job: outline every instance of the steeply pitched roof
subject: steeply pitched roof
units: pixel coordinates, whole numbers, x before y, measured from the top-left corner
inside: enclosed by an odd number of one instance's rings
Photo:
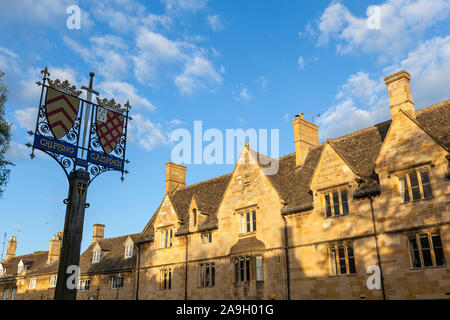
[[[296,166],[295,152],[279,158],[279,171],[274,175],[266,175],[282,199],[286,200],[286,205],[282,210],[282,214],[287,214],[312,209],[313,205],[313,198],[309,188],[310,182],[323,150],[325,143],[329,143],[362,180],[360,185],[354,194],[359,197],[379,193],[379,185],[377,177],[374,171],[376,159],[392,122],[389,120],[369,127],[334,139],[330,139],[309,151],[304,163],[300,166]],[[183,224],[178,231],[179,235],[187,232],[189,215],[187,211],[194,195],[200,210],[209,214],[202,227],[212,228],[217,226],[217,218],[216,213],[230,178],[231,174],[201,182],[197,184],[181,188],[174,193],[171,198]],[[439,143],[450,150],[450,99],[416,111],[417,123],[431,136]],[[258,157],[266,158],[268,157],[257,153]],[[150,236],[142,239],[150,240]]]
[[[129,258],[125,258],[125,249],[124,244],[129,236],[135,244],[141,234],[132,234],[113,238],[106,238],[98,240],[101,249],[105,251],[103,256],[98,263],[92,263],[93,251],[96,243],[92,243],[83,253],[80,258],[80,264],[81,274],[113,272],[117,271],[134,269],[136,262],[136,252],[134,252],[133,256]]]
[[[39,251],[34,253],[20,256],[16,256],[10,259],[6,262],[2,262],[3,267],[6,269],[6,273],[2,276],[0,276],[0,280],[5,277],[17,276],[18,266],[21,260],[24,264],[28,266],[26,274],[33,274],[37,270],[47,263],[48,255],[48,251]]]

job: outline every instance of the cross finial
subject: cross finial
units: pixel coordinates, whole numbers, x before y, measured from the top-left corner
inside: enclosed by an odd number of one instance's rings
[[[129,101],[128,99],[125,105],[123,105],[127,108],[127,112],[130,108],[131,110],[131,104],[130,106]]]

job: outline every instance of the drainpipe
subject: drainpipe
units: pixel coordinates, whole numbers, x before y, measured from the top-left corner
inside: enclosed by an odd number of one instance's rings
[[[373,229],[375,240],[376,248],[378,263],[380,270],[381,282],[382,290],[383,300],[386,300],[385,290],[383,273],[382,270],[381,260],[380,255],[378,243],[378,236],[376,228],[376,223],[374,213],[373,201],[373,197],[374,196],[370,195],[368,197],[370,201],[372,220],[373,225]]]
[[[185,261],[185,295],[184,300],[187,300],[188,290],[188,237],[189,236],[185,235],[186,246]]]
[[[289,262],[288,243],[288,237],[287,224],[286,217],[283,215],[282,215],[284,223],[284,245],[286,261],[286,280],[287,296],[287,300],[290,300],[290,273]]]
[[[140,264],[140,247],[141,243],[137,244],[137,270],[136,283],[136,287],[135,300],[139,300],[138,296],[139,292],[139,288]]]

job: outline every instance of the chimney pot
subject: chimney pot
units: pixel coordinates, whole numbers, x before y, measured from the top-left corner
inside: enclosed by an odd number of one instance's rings
[[[105,225],[101,224],[94,224],[93,241],[93,243],[99,240],[104,238],[104,231]]]
[[[6,255],[5,260],[6,261],[14,257],[16,252],[17,244],[16,238],[15,236],[11,236],[11,238],[8,243],[7,251]]]
[[[294,131],[294,138],[296,158],[296,165],[298,166],[302,165],[310,149],[311,149],[319,144],[318,129],[317,125],[308,121],[304,119],[304,113],[300,113],[300,115],[292,120]]]
[[[185,186],[186,172],[187,167],[182,165],[176,164],[171,162],[167,162],[166,165],[166,173],[165,192],[172,193],[179,187],[181,187]]]
[[[390,104],[391,117],[394,118],[400,109],[414,118],[415,118],[415,112],[414,105],[412,99],[410,87],[410,82],[411,76],[407,71],[403,70],[388,76],[384,79],[388,89]]]

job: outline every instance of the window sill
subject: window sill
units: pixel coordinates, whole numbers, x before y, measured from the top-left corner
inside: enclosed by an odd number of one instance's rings
[[[339,274],[333,275],[329,275],[329,277],[343,277],[341,276],[350,277],[355,276],[358,274],[356,273],[347,273],[345,274]]]
[[[329,219],[343,217],[351,215],[348,213],[345,214],[335,215],[327,217],[326,215],[323,219]]]
[[[256,235],[256,231],[250,231],[252,232],[239,233],[238,236],[240,237],[244,237],[249,236]]]
[[[419,271],[430,270],[439,269],[443,269],[447,268],[447,265],[443,265],[441,266],[437,266],[421,267],[417,267],[409,268],[410,271]]]
[[[422,201],[429,201],[434,199],[434,197],[431,197],[427,198],[423,198],[415,200],[411,200],[407,202],[400,202],[401,205],[405,205],[414,203],[418,203]]]

